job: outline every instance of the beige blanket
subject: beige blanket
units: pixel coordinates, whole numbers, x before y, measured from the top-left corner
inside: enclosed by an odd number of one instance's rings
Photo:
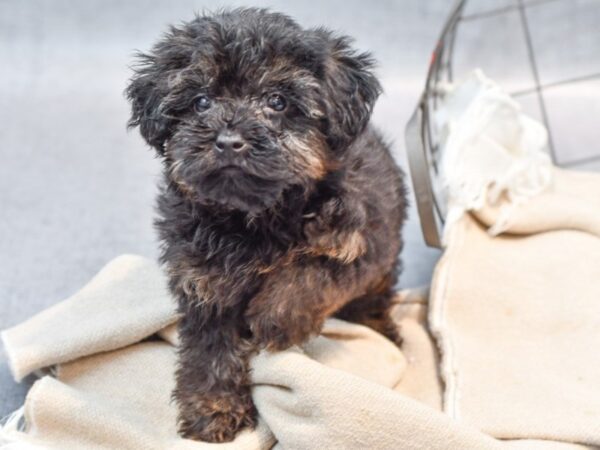
[[[482,226],[493,224],[500,208],[486,208],[472,216],[468,215],[451,230],[450,244],[437,267],[432,292],[430,318],[444,356],[442,371],[445,382],[445,409],[449,415],[497,437],[506,438],[532,437],[600,446],[600,174],[555,170],[551,188],[514,211],[506,234],[492,239]]]
[[[328,321],[322,335],[300,347],[276,354],[262,353],[252,360],[253,396],[261,418],[256,431],[243,433],[231,444],[209,444],[184,440],[176,435],[174,405],[170,402],[175,356],[175,317],[162,272],[154,263],[137,256],[121,256],[110,263],[79,293],[2,334],[15,379],[43,369],[47,374],[34,384],[22,409],[3,427],[0,439],[9,448],[96,449],[260,449],[272,447],[290,449],[571,449],[600,447],[600,208],[600,180],[598,175],[583,175],[560,172],[552,192],[531,202],[531,215],[524,209],[511,229],[521,234],[490,238],[477,220],[468,216],[456,226],[445,255],[436,270],[430,306],[420,292],[402,293],[397,313],[404,340],[402,352],[384,338],[367,328],[334,320]],[[428,330],[432,329],[443,358],[439,362]],[[496,213],[490,209],[479,214],[484,222]],[[440,367],[444,383],[437,378]]]

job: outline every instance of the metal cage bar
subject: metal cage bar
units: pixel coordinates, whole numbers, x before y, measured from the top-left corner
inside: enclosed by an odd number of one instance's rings
[[[559,0],[516,0],[514,4],[479,13],[464,15],[466,0],[456,0],[437,40],[431,59],[423,92],[415,110],[406,127],[406,148],[423,236],[428,246],[441,248],[441,238],[446,207],[435,188],[438,175],[438,166],[441,150],[431,119],[439,104],[440,93],[438,87],[441,81],[451,82],[454,76],[453,63],[454,50],[457,43],[456,35],[461,22],[470,21],[518,11],[520,18],[524,41],[526,47],[529,66],[534,83],[532,87],[511,93],[514,97],[535,93],[540,110],[542,120],[548,132],[548,144],[550,155],[555,164],[567,167],[582,163],[600,160],[600,155],[559,163],[551,128],[543,90],[563,85],[596,79],[600,79],[600,72],[545,84],[541,83],[527,11],[528,7]]]

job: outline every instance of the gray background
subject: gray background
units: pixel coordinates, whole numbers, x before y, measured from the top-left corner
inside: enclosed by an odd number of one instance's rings
[[[122,94],[130,73],[128,67],[134,49],[146,50],[168,24],[191,18],[194,11],[226,5],[242,5],[246,2],[130,0],[0,0],[0,329],[17,324],[38,311],[72,294],[108,261],[121,253],[135,253],[155,258],[157,246],[152,227],[153,201],[159,164],[135,132],[126,133],[128,107]],[[450,8],[450,0],[390,0],[261,1],[251,3],[289,13],[305,26],[324,25],[354,36],[358,47],[371,50],[380,62],[378,73],[386,90],[375,109],[374,121],[392,142],[398,162],[406,168],[403,137],[404,126],[417,101],[436,36]],[[532,0],[527,8],[544,83],[600,72],[599,0]],[[532,83],[515,11],[490,16],[491,9],[514,5],[517,0],[471,1],[467,12],[472,15],[459,31],[456,61],[460,71],[482,64],[490,76],[513,90],[527,89]],[[585,81],[549,90],[547,102],[560,162],[588,169],[600,169],[599,162],[585,160],[598,153],[598,128],[594,123],[600,115],[599,81]],[[400,284],[405,287],[427,284],[439,253],[424,246],[413,204],[410,220],[405,230],[404,271]],[[0,417],[19,406],[30,381],[18,386],[11,380],[4,357],[0,353]],[[524,105],[535,117],[540,114],[533,96],[524,96]]]

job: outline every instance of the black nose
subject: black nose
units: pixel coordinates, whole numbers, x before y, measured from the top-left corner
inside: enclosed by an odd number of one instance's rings
[[[215,143],[215,150],[219,153],[239,153],[246,150],[249,146],[239,133],[232,130],[223,130],[218,136]]]

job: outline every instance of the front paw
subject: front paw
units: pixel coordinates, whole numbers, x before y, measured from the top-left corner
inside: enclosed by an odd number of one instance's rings
[[[179,430],[182,437],[190,439],[216,443],[228,442],[233,440],[238,432],[245,428],[254,428],[256,424],[256,412],[249,395],[236,399],[230,396],[218,397],[205,397],[195,396],[185,399],[180,399]]]

